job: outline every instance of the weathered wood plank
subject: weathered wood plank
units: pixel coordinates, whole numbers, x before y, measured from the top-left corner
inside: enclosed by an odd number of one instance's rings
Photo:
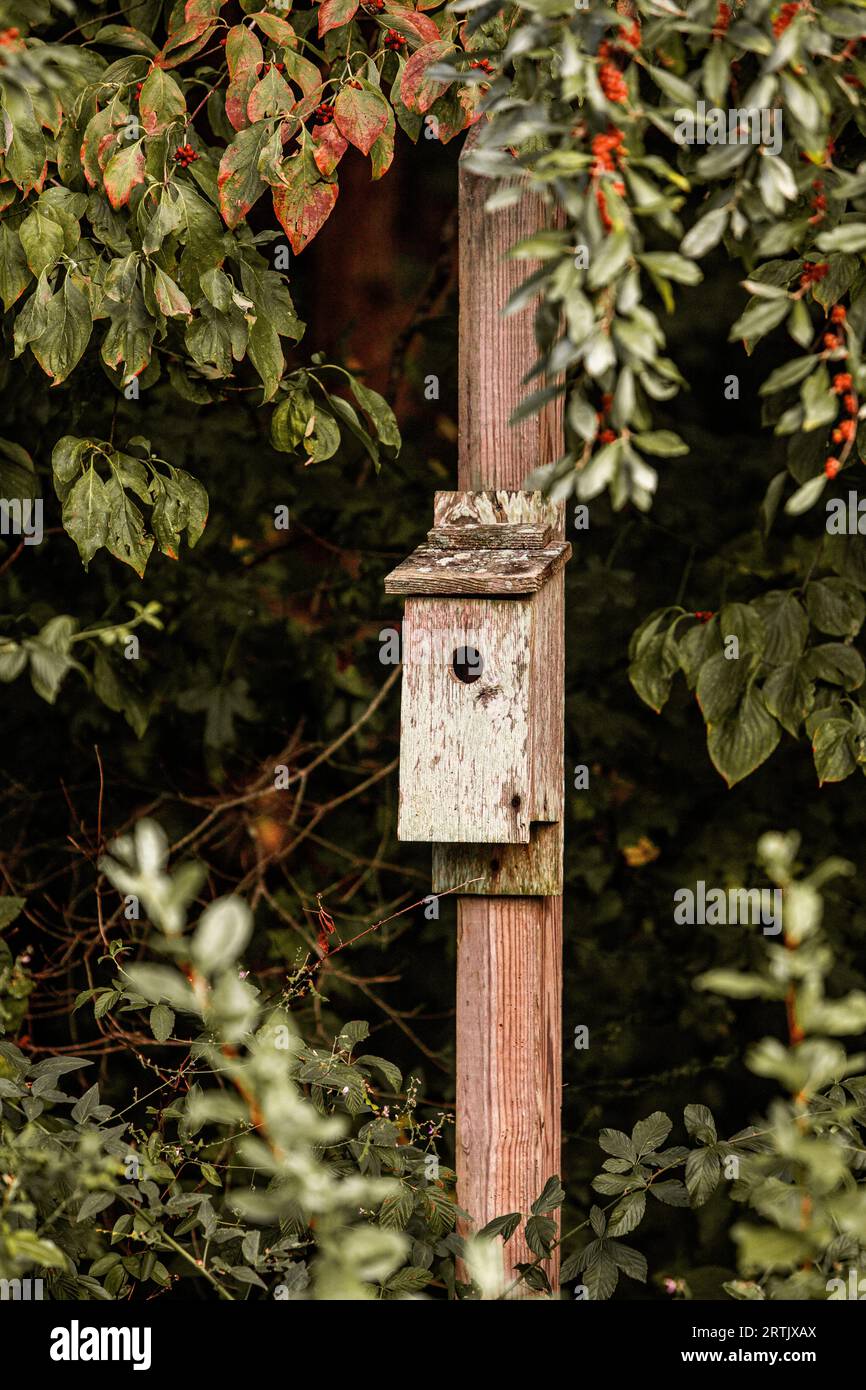
[[[561,823],[548,824],[533,822],[530,826],[529,844],[433,844],[432,893],[443,893],[461,883],[472,883],[463,891],[466,895],[525,897],[554,896],[562,892],[563,837]]]
[[[458,923],[457,958],[458,1061],[456,1094],[458,1198],[479,1224],[510,1211],[527,1212],[549,1177],[560,1170],[560,1119],[562,1076],[561,1022],[561,900],[556,897],[537,898],[461,897]],[[504,1246],[506,1265],[535,1260],[519,1233]],[[545,1266],[555,1289],[558,1276],[558,1257]],[[531,1296],[522,1288],[518,1296]]]
[[[461,897],[458,901],[457,986],[457,1192],[460,1203],[478,1225],[508,1211],[527,1211],[548,1177],[561,1171],[561,1103],[562,1031],[561,1015],[562,897]],[[521,381],[536,358],[532,307],[503,319],[501,309],[531,267],[508,256],[509,247],[551,221],[549,211],[535,194],[491,215],[484,210],[490,182],[468,172],[462,160],[458,174],[460,219],[459,448],[458,485],[464,489],[520,489],[529,470],[557,458],[562,451],[562,397],[549,403],[540,414],[508,426],[509,415],[527,393]],[[504,1248],[507,1267],[535,1259],[520,1232]],[[562,641],[562,572],[550,581],[557,595],[557,631]],[[557,1251],[545,1267],[554,1291],[558,1288],[559,1257]],[[561,821],[549,829],[561,837]],[[513,845],[506,853],[529,853]],[[532,1297],[523,1286],[518,1296]]]
[[[471,524],[436,526],[427,533],[427,544],[431,547],[450,550],[480,549],[536,551],[547,549],[555,538],[553,525],[527,524],[520,525],[506,524],[481,525]]]
[[[436,491],[434,498],[434,526],[530,524],[558,529],[563,525],[564,501],[554,502],[539,491],[526,492],[509,489],[488,489],[477,491]],[[534,462],[530,459],[528,469],[534,468]]]
[[[529,717],[533,608],[536,601],[433,599],[408,599],[403,624],[403,683],[398,836],[403,841],[528,843],[534,814]],[[483,668],[478,679],[466,684],[454,674],[452,658],[458,649],[467,647],[479,651]]]
[[[421,546],[385,577],[385,589],[388,594],[422,595],[523,595],[537,593],[566,562],[572,552],[568,542],[560,542],[544,550],[529,551],[511,550],[472,550],[446,551],[429,545]]]

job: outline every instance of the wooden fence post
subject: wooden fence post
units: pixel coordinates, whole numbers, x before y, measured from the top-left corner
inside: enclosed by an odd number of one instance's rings
[[[480,1227],[496,1215],[528,1210],[549,1177],[561,1171],[562,979],[562,897],[466,897],[458,899],[457,958],[457,1148],[458,1200]],[[526,393],[520,381],[537,357],[531,308],[503,319],[501,310],[511,292],[528,274],[527,262],[508,258],[508,248],[546,223],[541,199],[528,193],[515,206],[488,214],[484,207],[492,183],[468,171],[461,156],[459,172],[459,489],[519,489],[532,469],[559,456],[562,436],[561,402],[550,403],[541,413],[509,427],[509,415]],[[552,682],[561,681],[564,643],[563,572],[552,579],[554,612],[549,658]],[[534,1258],[519,1234],[505,1245],[506,1269]],[[558,1285],[559,1252],[544,1266],[555,1291]],[[529,853],[529,847],[511,846],[509,854]],[[562,695],[556,717],[562,726]]]

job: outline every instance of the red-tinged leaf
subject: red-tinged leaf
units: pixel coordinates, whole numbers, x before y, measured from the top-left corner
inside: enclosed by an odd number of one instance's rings
[[[295,104],[293,95],[288,85],[275,66],[271,65],[269,69],[253,88],[249,97],[247,108],[248,120],[252,123],[270,117],[282,116],[291,111]]]
[[[236,25],[229,32],[226,47],[226,55],[230,78],[225,104],[226,114],[233,127],[238,131],[250,124],[247,112],[249,98],[258,80],[258,75],[263,62],[263,49],[258,37],[245,25]]]
[[[139,102],[139,112],[145,132],[151,136],[162,132],[173,122],[186,114],[186,101],[180,86],[172,76],[161,68],[153,67],[143,82]]]
[[[103,163],[98,156],[106,136],[113,139],[110,109],[107,107],[95,113],[86,126],[80,152],[81,164],[88,184],[92,187],[101,185]]]
[[[393,112],[389,106],[389,118],[385,128],[372,147],[370,153],[373,180],[377,180],[385,174],[393,161],[395,143],[396,121]]]
[[[227,0],[187,0],[184,13],[184,21],[190,21],[198,17],[217,17]]]
[[[427,77],[427,68],[442,60],[446,55],[454,50],[453,44],[446,40],[440,40],[425,45],[417,50],[408,60],[403,72],[400,88],[400,97],[405,106],[411,111],[421,114],[427,111],[449,84]]]
[[[127,204],[133,188],[144,181],[146,160],[142,139],[133,144],[122,147],[109,161],[105,168],[103,177],[105,189],[112,207],[116,210]]]
[[[285,47],[292,47],[296,41],[295,31],[290,23],[281,17],[264,12],[260,12],[252,15],[251,17],[259,28],[274,42]]]
[[[334,123],[332,122],[313,127],[312,136],[315,145],[314,158],[317,168],[322,175],[327,176],[333,172],[348,147],[348,142],[341,134]]]
[[[436,134],[439,141],[444,145],[477,121],[480,117],[480,111],[475,111],[464,101],[463,93],[467,93],[471,104],[472,89],[465,88],[458,91],[451,88],[432,106],[430,114],[436,118]]]
[[[407,37],[415,37],[423,44],[440,41],[442,36],[434,21],[428,16],[417,12],[397,3],[385,3],[389,19],[380,21]]]
[[[285,77],[300,89],[304,97],[315,95],[321,100],[320,94],[323,86],[322,74],[316,66],[306,58],[290,49],[286,49],[284,53]]]
[[[368,87],[345,86],[338,95],[335,104],[334,120],[340,131],[349,142],[368,155],[373,145],[386,126],[388,119],[388,105],[382,94]]]
[[[220,209],[227,226],[233,229],[242,222],[266,186],[259,171],[259,160],[267,146],[272,134],[271,123],[265,122],[239,131],[223,154],[218,175]]]
[[[318,25],[318,37],[323,37],[326,32],[344,26],[353,18],[359,7],[359,0],[322,0],[319,10]]]
[[[286,185],[273,190],[274,211],[289,240],[293,252],[298,255],[318,232],[332,211],[338,196],[337,182],[314,181],[303,156],[299,154],[287,162],[285,167]]]
[[[155,65],[165,68],[173,68],[193,57],[205,47],[215,28],[216,20],[211,16],[199,15],[184,23],[170,36],[163,48],[154,60]]]

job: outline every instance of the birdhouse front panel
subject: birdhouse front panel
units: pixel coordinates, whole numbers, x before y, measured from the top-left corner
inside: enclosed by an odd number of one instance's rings
[[[534,600],[446,597],[407,598],[403,627],[403,690],[398,835],[401,840],[468,843],[529,843],[533,810],[532,743],[530,720]]]

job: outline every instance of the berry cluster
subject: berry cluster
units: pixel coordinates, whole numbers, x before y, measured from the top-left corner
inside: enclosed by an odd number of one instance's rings
[[[20,37],[20,29],[12,27],[0,31],[0,46],[13,46]]]
[[[732,16],[732,11],[731,6],[723,2],[718,5],[718,10],[711,33],[713,40],[719,40],[724,37],[731,22]]]
[[[630,60],[634,49],[638,47],[641,41],[641,29],[639,20],[635,20],[630,28],[620,30],[615,39],[602,41],[599,46],[598,55],[601,65],[599,69],[599,80],[603,93],[608,100],[617,104],[624,104],[628,98],[628,87],[622,69]]]
[[[392,51],[399,51],[407,46],[407,39],[403,36],[393,29],[389,29],[386,34],[384,40],[384,47]]]
[[[608,212],[604,189],[600,181],[603,174],[618,172],[624,157],[624,132],[616,127],[612,126],[607,131],[594,136],[591,145],[593,161],[590,167],[590,176],[595,183],[595,197],[605,230],[609,231],[613,225]],[[613,183],[613,190],[622,197],[625,193],[625,184],[619,179]]]
[[[824,193],[824,180],[819,177],[812,182],[813,196],[810,205],[813,213],[808,222],[812,225],[820,223],[826,215],[827,199]]]
[[[492,74],[494,71],[494,67],[490,60],[486,58],[471,61],[469,67],[475,69],[479,69],[488,74]]]
[[[199,154],[195,151],[191,145],[187,144],[179,146],[174,155],[174,159],[182,168],[186,169],[200,158]]]
[[[790,25],[800,11],[802,7],[801,3],[784,3],[781,8],[778,15],[774,20],[772,25],[774,37],[779,38]]]
[[[334,116],[334,104],[326,101],[319,104],[314,110],[313,114],[319,124],[326,124],[332,121]]]
[[[842,371],[833,376],[832,388],[836,395],[841,397],[845,418],[840,419],[832,432],[833,443],[843,446],[845,455],[850,451],[857,433],[858,402],[851,373]],[[824,333],[822,340],[824,349],[828,352],[846,357],[844,330],[847,318],[847,312],[844,306],[837,304],[831,309],[830,318],[839,331]],[[843,465],[844,460],[831,455],[826,459],[824,470],[827,477],[832,479],[837,475]]]
[[[371,13],[378,13],[384,10],[385,6],[385,0],[365,0],[363,7],[365,10]]]
[[[821,282],[829,272],[829,263],[807,263],[800,277],[800,285],[801,289],[806,290],[813,284]]]

